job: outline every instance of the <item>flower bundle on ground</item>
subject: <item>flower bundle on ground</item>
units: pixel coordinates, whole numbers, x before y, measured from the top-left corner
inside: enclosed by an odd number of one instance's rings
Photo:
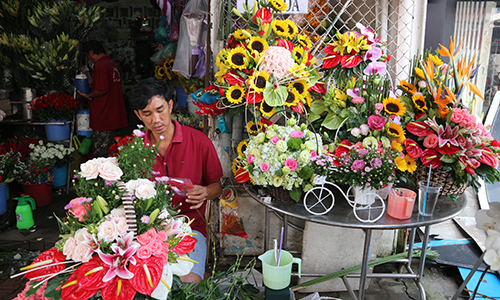
[[[45,251],[30,265],[22,269],[24,274],[30,281],[29,293],[34,292],[40,285],[47,283],[44,295],[56,299],[87,299],[98,295],[104,299],[131,300],[137,295],[165,300],[171,285],[173,274],[181,276],[188,274],[195,262],[189,258],[189,254],[194,248],[196,241],[192,236],[190,221],[183,217],[176,217],[177,212],[171,209],[171,201],[173,194],[168,185],[168,177],[157,177],[149,171],[150,177],[155,179],[140,178],[144,173],[133,175],[138,169],[133,167],[134,161],[121,159],[121,152],[118,157],[98,158],[90,160],[81,165],[74,182],[75,190],[78,196],[65,206],[67,213],[66,218],[58,219],[61,235],[54,248]],[[128,147],[127,155],[137,155],[153,150],[156,156],[154,145],[144,146],[141,134],[134,136],[133,140],[124,147]],[[140,144],[144,149],[138,149]]]
[[[493,183],[500,180],[500,173],[497,169],[500,150],[500,143],[494,139],[488,129],[482,124],[481,120],[472,113],[469,105],[462,100],[468,89],[482,99],[481,93],[471,81],[475,75],[479,66],[474,60],[467,62],[461,55],[461,43],[455,46],[455,42],[452,38],[448,49],[441,45],[436,54],[427,53],[416,57],[409,81],[401,81],[400,88],[403,94],[401,98],[406,104],[406,113],[412,120],[406,127],[408,139],[405,140],[405,150],[412,159],[418,162],[419,167],[431,167],[435,169],[442,168],[448,172],[457,186],[464,184],[472,186],[476,193],[480,186],[479,177],[489,183]],[[449,64],[443,63],[443,58],[449,59]],[[473,107],[475,100],[469,104]]]
[[[39,121],[48,122],[51,120],[72,120],[78,111],[79,100],[67,93],[58,91],[54,93],[41,96],[34,99],[31,104],[31,108],[33,111],[33,115],[34,119]]]
[[[316,59],[310,52],[312,44],[308,37],[298,33],[298,26],[292,20],[279,20],[275,18],[275,13],[286,10],[286,3],[280,0],[266,1],[255,1],[252,11],[247,6],[244,15],[233,9],[234,13],[243,19],[247,26],[234,32],[230,37],[225,48],[217,56],[216,63],[219,69],[216,75],[218,84],[224,89],[221,101],[221,106],[230,108],[230,112],[235,114],[246,108],[250,109],[258,115],[268,117],[281,110],[288,107],[302,114],[312,101],[308,90],[315,85],[319,78],[319,74],[316,68]]]

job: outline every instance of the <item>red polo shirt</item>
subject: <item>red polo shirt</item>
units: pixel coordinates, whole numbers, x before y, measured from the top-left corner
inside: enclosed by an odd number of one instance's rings
[[[176,120],[171,120],[175,126],[175,133],[164,157],[158,156],[156,163],[153,167],[153,170],[160,173],[160,176],[168,176],[174,178],[189,178],[194,185],[198,185],[205,186],[220,179],[223,174],[222,168],[216,151],[211,140],[204,134],[200,131],[189,127],[180,125]],[[191,226],[195,230],[200,231],[205,237],[207,233],[205,221],[201,219],[197,211],[189,208],[193,205],[185,202],[186,197],[181,196],[176,194],[173,198],[173,206],[183,203],[180,207],[182,214],[187,216],[191,219],[195,219]],[[152,132],[148,129],[144,138],[144,142],[151,144],[150,136]],[[198,210],[205,219],[206,204],[206,200]]]

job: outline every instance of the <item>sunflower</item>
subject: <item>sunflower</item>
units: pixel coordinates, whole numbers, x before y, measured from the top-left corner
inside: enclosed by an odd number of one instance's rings
[[[261,102],[260,109],[259,109],[263,116],[268,118],[274,115],[276,111],[275,112],[275,107],[269,106],[266,102],[265,100]]]
[[[278,36],[284,37],[288,37],[288,28],[287,30],[288,25],[287,25],[286,21],[282,20],[273,20],[271,23],[273,30]]]
[[[228,50],[228,58],[227,60],[231,68],[242,70],[246,69],[249,59],[246,50],[241,47],[236,47],[236,48]]]
[[[404,129],[399,125],[395,123],[391,122],[389,127],[387,130],[387,131],[391,137],[398,138],[398,141],[400,137],[404,136]]]
[[[266,40],[258,36],[253,36],[249,41],[247,45],[249,49],[251,52],[256,51],[259,53],[262,53],[269,48],[268,44]]]
[[[252,121],[249,121],[246,126],[247,130],[249,134],[256,134],[260,131],[262,130],[263,126],[262,122],[259,121],[256,123]]]
[[[244,152],[248,146],[248,139],[244,140],[243,140],[238,144],[237,148],[237,152],[239,156],[245,156]]]
[[[301,46],[305,47],[303,48],[311,49],[312,47],[312,43],[308,36],[303,34],[298,34],[297,36],[297,40]]]
[[[294,76],[298,78],[298,80],[306,79],[308,78],[310,74],[307,70],[305,65],[304,64],[300,64],[300,65],[295,63],[294,66],[295,67],[290,68],[289,71]]]
[[[236,174],[238,170],[244,167],[243,163],[239,160],[240,159],[235,158],[232,163],[232,168],[233,174]]]
[[[288,95],[286,99],[284,104],[289,107],[295,106],[300,100],[300,95],[296,89],[295,88],[291,88],[288,93]]]
[[[287,5],[284,1],[280,0],[270,0],[270,2],[275,9],[279,11],[283,11],[287,10]]]
[[[404,159],[405,159],[407,166],[407,171],[411,173],[415,172],[416,168],[417,170],[417,165],[415,159],[409,155],[407,154]]]
[[[244,29],[240,29],[236,30],[233,34],[233,36],[237,39],[246,39],[247,37],[243,32]]]
[[[389,97],[383,100],[383,102],[385,111],[390,114],[398,116],[403,116],[406,111],[406,109],[403,102],[401,102],[399,98],[393,99],[395,98]]]
[[[412,96],[412,100],[415,106],[418,110],[422,110],[427,109],[425,98],[423,95],[419,94],[416,94]]]
[[[163,79],[163,76],[165,76],[165,70],[163,66],[156,66],[155,69],[155,78],[161,80]]]
[[[408,92],[412,93],[410,94],[415,94],[417,92],[417,88],[411,83],[406,82],[405,80],[401,80],[400,82],[400,86],[405,90]]]
[[[257,93],[263,92],[266,86],[266,82],[269,80],[270,74],[264,71],[256,71],[258,72],[254,72],[250,79],[250,88],[255,90]]]
[[[308,84],[306,80],[299,80],[297,81],[291,82],[288,84],[288,88],[293,88],[299,93],[300,97],[305,97],[305,95],[307,91],[309,88]]]
[[[423,70],[417,67],[414,68],[416,69],[414,69],[417,76],[423,79],[425,79],[425,76]]]
[[[391,149],[397,151],[403,151],[402,144],[397,141],[399,140],[392,140],[391,143]]]
[[[298,28],[296,24],[292,21],[288,19],[285,21],[287,25],[288,36],[291,41],[298,32]]]
[[[311,107],[313,100],[312,96],[311,95],[308,91],[306,91],[306,95],[305,96],[306,102],[309,107]]]
[[[238,85],[233,85],[227,90],[225,94],[229,102],[236,104],[242,103],[244,98],[245,93],[245,89],[242,87]]]
[[[292,51],[292,56],[297,63],[299,64],[303,62],[304,58],[307,58],[307,54],[306,50],[302,47],[300,46],[296,46]]]

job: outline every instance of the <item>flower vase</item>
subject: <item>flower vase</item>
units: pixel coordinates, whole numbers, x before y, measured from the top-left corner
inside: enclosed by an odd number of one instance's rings
[[[51,188],[52,184],[48,183],[42,183],[38,184],[25,184],[24,187],[25,194],[30,195],[30,197],[34,199],[36,204],[36,207],[40,207],[48,205],[52,202],[52,192]]]
[[[48,141],[57,141],[68,140],[70,136],[70,124],[65,122],[67,122],[67,120],[55,120],[51,119],[47,125],[45,125],[45,127],[46,137]],[[62,125],[58,124],[49,124],[52,123],[67,123]]]
[[[7,210],[7,189],[8,183],[3,183],[1,184],[0,185],[0,215],[4,214]]]
[[[54,187],[58,187],[65,186],[67,182],[68,169],[68,165],[65,165],[61,167],[54,167],[53,172],[53,178],[52,183]]]

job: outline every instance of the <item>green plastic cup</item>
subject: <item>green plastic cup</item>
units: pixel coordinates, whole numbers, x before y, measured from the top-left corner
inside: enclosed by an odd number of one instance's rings
[[[262,261],[263,277],[264,284],[267,288],[275,290],[280,290],[285,288],[289,286],[291,279],[292,262],[298,264],[298,276],[301,276],[301,258],[294,258],[288,251],[281,250],[280,266],[278,266],[274,256],[274,250],[269,250],[258,257]]]

